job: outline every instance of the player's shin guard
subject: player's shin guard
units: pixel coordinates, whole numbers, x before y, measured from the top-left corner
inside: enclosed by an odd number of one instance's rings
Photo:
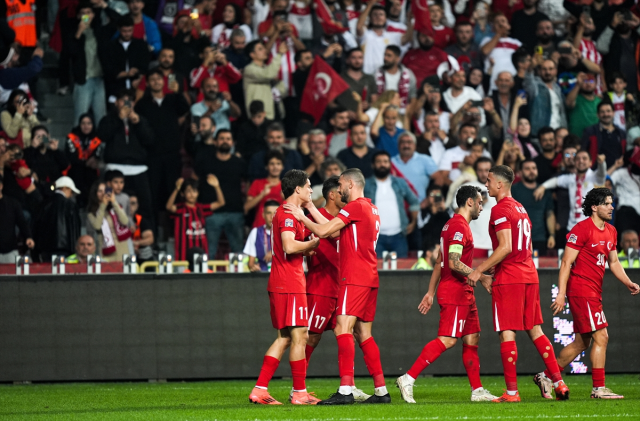
[[[298,392],[306,390],[305,380],[306,376],[307,360],[303,359],[304,360],[290,361],[291,371],[292,371],[293,387],[294,392]]]
[[[467,374],[470,384],[472,391],[482,387],[482,385],[479,372],[480,364],[478,353],[478,346],[475,346],[463,344],[463,350],[462,355],[463,361]]]
[[[265,355],[259,377],[256,383],[256,387],[264,389],[267,389],[270,381],[272,377],[277,369],[279,365],[279,360],[271,356]]]
[[[517,374],[516,365],[518,356],[516,342],[514,341],[501,342],[501,357],[503,365],[505,381],[507,389],[507,391],[514,392],[518,390],[517,385]]]
[[[377,388],[385,386],[384,376],[381,364],[379,349],[373,337],[370,338],[361,343],[360,347],[363,352],[365,363],[369,372],[373,379],[375,388]]]
[[[544,374],[555,383],[561,381],[562,377],[560,373],[553,347],[548,338],[544,335],[542,335],[533,342],[538,352],[542,358],[547,369]],[[545,374],[548,372],[550,374]]]
[[[593,388],[605,387],[605,369],[603,368],[593,368],[592,370],[592,374]]]
[[[445,350],[446,352],[446,347],[440,339],[436,338],[428,343],[423,349],[420,355],[413,365],[407,373],[410,376],[415,380],[426,367],[434,362]]]
[[[353,336],[354,335],[348,333],[339,335],[336,338],[338,346],[339,373],[341,378],[340,385],[343,386],[351,386],[353,382],[354,372],[355,346]]]
[[[307,364],[308,365],[310,359],[312,354],[315,349],[316,348],[309,345],[306,345],[305,350],[305,356]]]

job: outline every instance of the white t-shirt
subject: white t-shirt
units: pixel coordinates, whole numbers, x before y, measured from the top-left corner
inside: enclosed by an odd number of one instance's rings
[[[243,250],[243,254],[254,257],[257,257],[257,253],[255,245],[256,241],[257,233],[257,227],[251,230],[248,237]],[[270,230],[266,230],[266,234],[270,236]]]
[[[491,66],[490,59],[494,59],[494,63],[491,75],[490,87],[489,90],[490,92],[496,89],[495,81],[498,75],[503,71],[507,71],[513,75],[515,75],[517,71],[513,64],[511,59],[512,55],[522,44],[519,40],[509,37],[499,38],[498,43],[488,56],[485,57],[485,62],[484,71],[487,72]],[[492,38],[486,36],[480,43],[481,48],[486,44],[490,42]]]
[[[435,138],[431,143],[429,150],[430,155],[436,164],[439,165],[446,150],[442,140]]]
[[[624,93],[620,97],[613,92],[610,96],[613,105],[614,113],[613,123],[622,130],[626,130],[625,107],[625,97]]]
[[[366,30],[362,37],[360,39],[360,43],[364,51],[364,57],[363,72],[369,74],[374,74],[377,69],[383,65],[385,48],[389,45],[394,45],[401,47],[402,32],[391,32],[384,30],[379,37],[373,30]]]
[[[220,23],[212,28],[212,33],[211,40],[212,44],[217,45],[218,49],[222,50],[227,48],[230,46],[231,34],[234,28],[227,28],[224,23]],[[252,34],[251,29],[247,24],[241,24],[238,29],[240,29],[245,33],[246,43],[251,42],[253,38]]]
[[[627,168],[620,168],[611,175],[611,179],[618,194],[618,200],[617,207],[624,206],[628,206],[635,209],[637,213],[640,209],[640,183],[640,176],[634,175],[630,175]]]
[[[377,189],[376,192],[375,203],[378,208],[381,223],[380,228],[380,234],[390,236],[400,234],[401,230],[400,216],[396,196],[392,186],[392,181],[390,176],[384,181],[376,180]]]
[[[460,146],[456,146],[456,147],[446,150],[440,161],[438,169],[444,171],[449,171],[449,176],[450,180],[454,181],[460,176],[461,172],[459,168],[460,164],[464,161],[465,157],[472,153],[468,150],[463,150]],[[487,150],[484,150],[482,155],[491,158],[491,156]]]
[[[395,74],[391,74],[387,72],[384,72],[385,80],[385,90],[396,90],[397,92],[402,72],[401,73],[400,68]]]
[[[471,221],[470,226],[473,236],[475,248],[485,250],[493,250],[491,239],[489,233],[489,227],[491,210],[497,203],[494,197],[489,197],[487,201],[483,203],[483,209],[478,218],[478,219]],[[477,181],[464,184],[478,187],[486,192],[487,190],[486,186]]]
[[[548,88],[550,96],[551,108],[551,117],[549,126],[554,129],[561,127],[560,110],[561,104],[560,99],[553,89]]]

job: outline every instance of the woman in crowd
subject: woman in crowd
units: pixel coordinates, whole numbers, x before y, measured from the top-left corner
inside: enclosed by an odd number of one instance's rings
[[[131,233],[128,227],[129,219],[125,212],[116,201],[116,198],[112,191],[106,189],[106,185],[101,182],[95,182],[91,188],[89,196],[89,204],[87,209],[89,226],[97,232],[98,242],[98,250],[103,260],[107,262],[121,261],[123,255],[130,252],[127,240],[131,237]]]
[[[230,46],[231,34],[233,30],[237,28],[242,30],[244,32],[247,44],[252,41],[252,33],[250,27],[247,25],[242,23],[243,19],[243,14],[239,6],[233,3],[229,3],[224,6],[223,17],[223,22],[213,27],[211,41],[214,46],[215,44],[220,51]]]
[[[247,199],[244,205],[244,211],[246,215],[253,209],[257,207],[252,227],[258,227],[264,225],[263,209],[266,202],[270,200],[274,200],[281,204],[283,199],[281,192],[281,182],[280,178],[284,167],[284,157],[280,151],[270,151],[266,156],[266,166],[268,174],[267,178],[258,179],[254,180],[251,185],[247,194]]]
[[[81,194],[77,196],[78,206],[82,208],[86,207],[90,188],[98,178],[99,159],[100,159],[104,146],[100,140],[96,135],[96,128],[93,119],[88,112],[80,117],[78,126],[72,129],[71,133],[68,134],[66,147],[65,151],[70,164],[70,167],[67,175],[73,179]]]
[[[538,142],[532,140],[531,125],[528,119],[524,118],[518,118],[518,113],[521,107],[527,104],[527,100],[525,96],[521,95],[515,98],[513,109],[510,118],[510,132],[513,133],[513,143],[519,147],[525,159],[531,159],[536,158],[541,152]]]
[[[16,89],[11,94],[7,103],[6,109],[0,113],[0,120],[2,127],[2,131],[4,131],[10,143],[15,143],[25,148],[31,145],[31,130],[40,124],[35,114],[34,107],[26,92]]]

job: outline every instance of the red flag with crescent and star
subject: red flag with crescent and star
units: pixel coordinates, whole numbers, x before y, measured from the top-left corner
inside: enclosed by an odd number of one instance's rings
[[[326,4],[324,0],[314,0],[316,15],[326,35],[330,35],[339,34],[344,32],[349,28],[344,28],[338,23],[334,21],[330,10]]]
[[[411,4],[411,9],[415,19],[414,29],[419,32],[430,37],[434,36],[433,28],[431,22],[429,9],[428,0],[414,0]]]
[[[310,70],[301,99],[300,111],[312,115],[317,126],[328,104],[343,92],[349,88],[349,86],[330,65],[325,62],[320,56],[316,56]]]

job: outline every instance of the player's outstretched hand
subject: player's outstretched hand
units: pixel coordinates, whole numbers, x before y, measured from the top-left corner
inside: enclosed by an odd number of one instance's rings
[[[565,306],[565,298],[563,297],[558,296],[553,303],[552,302],[551,308],[554,312],[553,313],[554,316],[563,310]]]
[[[482,275],[482,273],[476,270],[475,270],[467,276],[467,281],[470,286],[475,287],[477,282],[481,279]]]
[[[433,300],[434,296],[429,293],[427,293],[423,298],[418,307],[419,311],[424,315],[426,315],[432,306],[433,304]]]
[[[635,283],[632,283],[628,285],[628,289],[630,290],[632,295],[638,295],[640,292],[640,287],[639,285]]]
[[[285,204],[284,206],[285,210],[285,214],[286,213],[293,215],[298,221],[301,221],[304,216],[304,213],[300,207],[290,204]]]

